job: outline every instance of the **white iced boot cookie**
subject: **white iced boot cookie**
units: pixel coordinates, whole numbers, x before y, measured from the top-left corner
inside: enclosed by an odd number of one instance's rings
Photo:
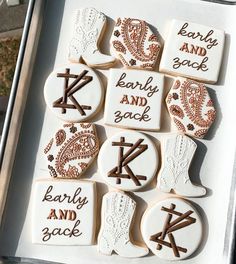
[[[166,73],[172,74],[176,76],[182,76],[210,83],[216,83],[218,79],[222,60],[225,38],[225,34],[223,30],[220,30],[203,25],[185,21],[177,20],[173,20],[170,26],[168,36],[166,40],[160,65],[160,71]]]
[[[57,180],[40,180],[35,182],[34,191],[32,226],[32,242],[34,243],[48,245],[63,245],[67,246],[82,245],[90,245],[94,244],[94,240],[96,223],[96,186],[95,182],[89,181],[67,180]]]
[[[67,122],[79,122],[84,121],[89,119],[97,113],[100,109],[102,105],[104,95],[104,91],[101,82],[97,75],[93,70],[86,66],[82,64],[69,64],[62,68],[55,69],[48,77],[45,83],[44,90],[44,97],[47,105],[52,112],[58,117],[63,120]]]
[[[168,94],[166,98],[166,102],[168,111],[173,122],[178,130],[190,136],[198,138],[204,138],[214,121],[216,117],[216,111],[213,102],[210,97],[207,90],[206,86],[202,83],[188,79],[179,77],[175,79],[175,81]]]
[[[135,191],[142,188],[150,183],[156,174],[158,166],[158,153],[155,146],[149,138],[142,133],[131,131],[125,131],[116,134],[106,140],[100,150],[98,158],[98,168],[100,173],[108,184],[120,190]]]
[[[202,196],[206,194],[206,188],[194,185],[193,185],[189,177],[188,171],[195,152],[197,147],[196,143],[188,137],[180,134],[176,134],[169,137],[165,139],[162,148],[162,166],[160,171],[158,175],[158,183],[157,185],[160,190],[164,192],[169,192],[172,190],[177,194],[183,196],[191,197],[195,197]]]
[[[149,26],[145,21],[137,19],[129,18],[118,18],[110,41],[111,47],[111,52],[116,58],[120,60],[125,67],[134,68],[149,69],[153,70],[155,66],[158,56],[160,49],[160,44],[157,37],[151,30]]]
[[[88,66],[92,67],[101,68],[105,68],[111,66],[115,62],[115,58],[111,56],[103,54],[99,51],[98,45],[101,38],[105,29],[106,21],[106,16],[102,13],[98,11],[94,8],[83,8],[76,11],[75,17],[73,38],[72,39],[69,46],[69,57],[70,61],[75,62],[80,62],[81,58],[85,61]]]
[[[169,198],[158,203],[146,211],[142,219],[141,226],[142,235],[146,244],[153,253],[160,258],[166,260],[179,260],[187,258],[195,252],[199,246],[202,238],[202,222],[200,217],[196,210],[188,203],[181,199],[173,198]]]
[[[160,129],[161,111],[164,80],[164,75],[154,72],[141,70],[127,69],[111,69],[108,82],[105,107],[104,119],[106,124],[119,127],[146,130],[151,130],[156,131]]]
[[[99,143],[96,132],[96,126],[90,123],[81,123],[79,124],[64,124],[61,128],[56,131],[55,135],[51,138],[47,144],[44,149],[44,154],[47,160],[48,168],[50,175],[54,178],[65,178],[69,179],[74,178],[79,178],[86,170],[90,165],[93,161],[97,155],[99,150]]]
[[[127,195],[123,193],[119,192],[110,192],[103,196],[101,218],[102,216],[101,228],[98,237],[98,250],[101,254],[110,255],[114,252],[123,257],[132,258],[136,258],[141,257],[147,255],[149,251],[146,247],[142,247],[134,244],[130,238],[130,234],[131,226],[136,206],[136,202]]]

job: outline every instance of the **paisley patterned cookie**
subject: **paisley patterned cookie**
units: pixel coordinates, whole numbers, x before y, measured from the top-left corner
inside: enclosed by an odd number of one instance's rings
[[[141,229],[144,241],[151,251],[160,258],[166,260],[179,260],[187,258],[195,252],[200,245],[203,233],[202,221],[196,209],[188,202],[182,199],[174,198],[169,198],[159,202],[145,212],[141,224]]]
[[[219,75],[223,54],[225,38],[225,31],[188,21],[177,20],[173,20],[169,28],[169,32],[166,38],[160,65],[160,71],[166,73],[177,76],[182,76],[208,83],[216,83]]]
[[[127,195],[123,193],[119,192],[110,192],[103,196],[101,217],[102,219],[101,228],[98,237],[98,251],[102,254],[111,255],[113,251],[119,255],[123,257],[130,258],[134,258],[141,257],[147,255],[149,251],[146,247],[142,247],[134,244],[131,239],[130,234],[133,219],[136,207],[136,202]]]
[[[118,18],[110,41],[111,47],[111,51],[114,56],[120,60],[125,67],[138,68],[149,69],[153,69],[157,60],[160,49],[160,44],[157,36],[153,33],[148,25],[145,21],[137,19],[129,18]]]
[[[67,122],[79,122],[84,121],[89,119],[97,113],[100,109],[102,105],[104,92],[102,85],[99,78],[95,72],[90,68],[83,64],[68,64],[63,67],[55,69],[48,77],[45,83],[44,90],[44,97],[47,105],[52,112],[59,118]]]
[[[48,168],[50,175],[54,178],[79,178],[83,172],[87,169],[94,159],[98,153],[99,149],[99,144],[96,132],[95,125],[89,123],[85,123],[75,124],[64,124],[64,126],[56,132],[56,134],[50,139],[48,144],[45,146],[44,153],[47,159]]]
[[[177,77],[175,81],[167,96],[166,101],[167,107],[170,115],[177,128],[182,132],[191,136],[199,138],[203,138],[209,129],[215,119],[216,115],[216,111],[213,103],[204,84],[189,79]]]
[[[75,62],[79,62],[82,58],[88,66],[96,68],[106,68],[110,66],[115,62],[115,58],[111,56],[103,54],[100,52],[98,47],[99,43],[104,31],[106,23],[106,16],[102,13],[91,7],[86,7],[88,8],[83,8],[76,11],[74,25],[74,30],[72,39],[69,46],[69,57],[70,61]]]
[[[94,244],[95,237],[96,223],[96,183],[91,181],[47,179],[49,180],[37,180],[34,184],[33,212],[32,217],[32,242],[37,244],[50,245],[63,245],[67,246],[84,245],[90,245]]]

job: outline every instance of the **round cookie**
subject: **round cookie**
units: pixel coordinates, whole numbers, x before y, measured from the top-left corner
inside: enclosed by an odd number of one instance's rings
[[[80,122],[88,119],[92,117],[100,108],[102,104],[103,100],[103,89],[100,81],[97,75],[93,70],[86,66],[82,64],[68,64],[61,68],[55,69],[48,77],[45,83],[44,90],[44,96],[46,103],[49,108],[56,116],[65,121],[70,122]]]
[[[201,242],[202,236],[202,224],[201,219],[198,213],[191,205],[191,204],[182,199],[174,198],[168,198],[168,199],[161,201],[145,212],[145,213],[142,219],[141,230],[145,243],[154,254],[164,260],[179,260],[187,258],[195,252]]]
[[[132,131],[123,131],[107,139],[100,149],[98,160],[98,165],[99,171],[109,185],[121,190],[130,191],[136,191],[149,184],[155,175],[158,167],[158,153],[154,144],[145,134]]]

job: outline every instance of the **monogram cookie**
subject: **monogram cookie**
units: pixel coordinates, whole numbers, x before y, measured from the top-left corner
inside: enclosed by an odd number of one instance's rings
[[[97,136],[96,131],[95,125],[89,123],[71,124],[64,124],[62,128],[58,130],[45,147],[44,150],[44,154],[47,160],[48,170],[50,174],[53,178],[65,178],[69,179],[73,178],[76,179],[80,177],[83,172],[89,167],[98,153],[99,149],[99,144]]]
[[[98,168],[101,175],[108,184],[117,189],[129,191],[135,191],[140,189],[150,183],[156,174],[159,161],[158,153],[155,146],[149,138],[142,133],[131,131],[126,131],[115,134],[114,136],[108,138],[102,146],[98,156]]]
[[[188,171],[192,161],[194,155],[197,148],[197,144],[193,140],[188,137],[181,134],[175,134],[165,138],[164,142],[162,144],[162,166],[158,175],[158,187],[161,191],[165,192],[169,192],[172,190],[177,194],[182,196],[191,197],[195,197],[202,196],[206,194],[206,188],[192,184]]]
[[[130,232],[132,227],[136,206],[136,202],[126,194],[119,192],[109,192],[103,196],[102,204],[101,223],[101,228],[98,237],[98,251],[102,254],[106,255],[110,255],[115,252],[122,257],[131,258],[136,258],[141,257],[147,255],[149,251],[146,247],[142,247],[134,244],[134,242],[132,241]]]
[[[217,82],[220,70],[223,53],[225,39],[225,35],[224,31],[206,26],[190,22],[178,20],[173,20],[170,26],[168,36],[166,39],[161,61],[160,66],[160,71],[166,73],[177,76],[183,76],[189,78],[198,80],[209,83],[215,83]]]
[[[102,105],[104,91],[101,83],[97,75],[93,70],[86,66],[82,64],[69,64],[64,67],[54,70],[48,77],[45,83],[44,90],[44,97],[47,105],[52,112],[58,117],[63,120],[67,122],[80,122],[89,119],[96,114]]]
[[[90,181],[68,180],[54,179],[52,180],[39,180],[34,183],[34,189],[32,227],[32,242],[37,244],[52,245],[64,245],[68,246],[81,245],[90,245],[94,244],[95,231],[96,227],[96,186],[95,182]]]
[[[160,129],[161,110],[164,78],[164,75],[154,72],[141,70],[127,69],[111,69],[108,82],[105,107],[104,119],[106,124],[119,127],[146,130],[151,130],[156,131]]]
[[[216,111],[213,103],[204,84],[192,80],[178,77],[175,81],[167,96],[166,101],[167,106],[168,110],[173,122],[176,126],[178,130],[190,136],[199,138],[203,138],[211,126],[215,119],[216,115]]]
[[[157,36],[151,30],[149,26],[145,21],[137,19],[129,18],[118,18],[115,25],[110,42],[111,48],[111,52],[116,58],[120,60],[125,67],[147,69],[153,69],[156,63],[160,49],[160,44]]]
[[[141,229],[144,241],[151,251],[160,258],[166,260],[179,260],[187,258],[195,252],[199,246],[202,239],[202,221],[196,209],[192,207],[192,205],[184,200],[176,198],[169,198],[158,203],[145,212],[141,224]]]
[[[106,16],[102,13],[96,10],[95,8],[88,7],[76,10],[74,24],[73,36],[70,42],[69,49],[69,60],[73,62],[80,62],[82,58],[88,66],[96,68],[106,68],[111,66],[115,62],[115,58],[111,56],[107,55],[101,53],[98,46],[101,39],[106,26]]]

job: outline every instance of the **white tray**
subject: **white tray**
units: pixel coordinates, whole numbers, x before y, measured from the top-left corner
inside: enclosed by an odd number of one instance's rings
[[[102,49],[105,53],[109,53],[109,40],[116,16],[123,16],[142,18],[158,29],[161,36],[165,38],[168,21],[173,18],[182,19],[204,24],[225,30],[227,34],[222,68],[218,84],[208,86],[217,108],[218,117],[206,139],[197,141],[198,147],[190,172],[193,181],[207,187],[208,191],[206,197],[190,199],[200,212],[204,220],[204,236],[202,244],[198,251],[189,259],[177,262],[181,264],[232,263],[233,246],[234,242],[233,236],[235,220],[235,193],[236,179],[235,170],[236,128],[235,106],[236,92],[236,6],[231,6],[194,0],[119,0],[115,1],[101,0],[36,0],[29,3],[31,9],[28,19],[31,24],[26,50],[22,47],[25,52],[22,68],[18,70],[19,82],[15,81],[18,86],[17,95],[13,94],[9,110],[15,101],[11,122],[9,112],[4,133],[9,136],[6,145],[0,180],[2,206],[0,212],[4,211],[0,233],[0,256],[13,256],[34,258],[63,263],[104,264],[108,263],[119,264],[126,263],[128,260],[115,255],[108,257],[98,254],[96,246],[78,247],[44,246],[31,244],[31,190],[32,184],[36,179],[49,177],[42,153],[43,146],[51,135],[52,128],[60,123],[46,107],[43,96],[43,86],[48,75],[54,68],[67,63],[68,43],[70,39],[72,26],[71,17],[73,10],[85,6],[92,6],[105,13],[108,17],[108,27]],[[160,193],[154,183],[143,192],[137,192],[132,195],[139,205],[136,220],[137,224],[147,206],[167,196],[173,196]],[[84,178],[98,181],[98,199],[100,207],[102,194],[109,190],[103,182],[95,164],[85,173]],[[119,130],[103,125],[103,112],[93,120],[98,126],[98,131],[101,142]],[[160,133],[149,133],[153,138],[158,143],[165,134],[171,132],[170,120],[164,108],[162,127]],[[167,264],[150,253],[148,257],[128,261],[133,264]],[[141,235],[138,226],[132,232],[135,240],[142,241]],[[108,71],[100,71],[100,75],[105,82]],[[171,78],[166,78],[166,93],[170,87]],[[29,17],[32,13],[34,5],[33,20]],[[43,22],[40,37],[41,21]],[[8,189],[8,184],[11,175],[11,181]],[[40,41],[37,47],[38,36]]]

